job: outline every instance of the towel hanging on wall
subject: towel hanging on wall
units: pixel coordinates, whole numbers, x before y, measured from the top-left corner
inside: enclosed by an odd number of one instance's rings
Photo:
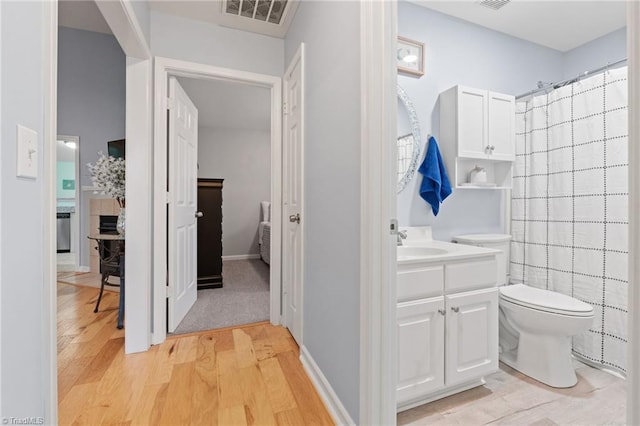
[[[436,141],[434,137],[430,136],[428,140],[428,144],[426,154],[424,160],[418,171],[424,176],[419,190],[420,195],[427,203],[431,205],[434,216],[437,216],[440,204],[453,192],[450,183],[445,166]]]

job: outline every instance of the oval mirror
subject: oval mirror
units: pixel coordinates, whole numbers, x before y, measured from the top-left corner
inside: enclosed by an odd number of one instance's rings
[[[397,191],[398,193],[402,191],[412,179],[417,169],[420,155],[420,143],[421,139],[418,118],[412,103],[405,91],[399,86],[397,87],[398,97],[398,103],[397,126],[398,135],[397,142],[397,174],[398,178]]]

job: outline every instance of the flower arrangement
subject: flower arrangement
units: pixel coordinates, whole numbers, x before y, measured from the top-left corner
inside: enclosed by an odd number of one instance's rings
[[[99,189],[101,194],[108,195],[116,199],[121,208],[125,206],[125,159],[112,157],[100,152],[98,159],[94,164],[88,163],[87,166],[91,175],[93,184]]]

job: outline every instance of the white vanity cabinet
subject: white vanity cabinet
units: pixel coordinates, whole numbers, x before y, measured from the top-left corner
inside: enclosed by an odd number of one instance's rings
[[[486,169],[488,182],[496,187],[506,188],[511,186],[511,163],[515,158],[515,100],[514,96],[478,89],[461,86],[455,86],[440,94],[440,146],[443,151],[449,173],[453,174],[456,187],[469,186],[469,171],[477,165]]]
[[[445,369],[446,384],[451,385],[466,382],[496,371],[498,367],[498,288],[491,288],[482,290],[446,295],[446,305],[448,309],[446,313],[446,349],[447,353]]]
[[[483,384],[482,376],[498,370],[498,310],[497,269],[495,255],[491,255],[462,261],[399,264],[397,285],[398,291],[397,319],[398,363],[397,404],[400,411]]]
[[[444,355],[445,335],[444,296],[401,303],[397,307],[398,369],[397,395],[398,401],[410,401],[435,391],[444,387]]]

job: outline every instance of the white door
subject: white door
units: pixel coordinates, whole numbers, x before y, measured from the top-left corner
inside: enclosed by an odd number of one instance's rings
[[[404,403],[424,396],[444,386],[444,328],[445,324],[444,315],[444,297],[437,297],[428,299],[399,303],[397,307],[397,337],[398,341],[397,374],[397,402],[400,407]]]
[[[488,131],[487,126],[487,91],[459,86],[458,89],[457,109],[458,143],[459,156],[481,158],[487,157],[488,153],[486,140]]]
[[[284,115],[285,132],[283,147],[283,252],[282,258],[283,272],[283,287],[284,323],[300,346],[302,342],[302,225],[304,218],[301,217],[302,209],[302,187],[303,111],[303,44],[293,59],[285,75],[284,84],[285,88],[284,93],[285,104]]]
[[[169,281],[168,308],[168,331],[173,332],[197,299],[197,225],[196,221],[197,195],[197,170],[198,112],[194,105],[175,78],[171,77],[169,81],[169,115],[168,144],[169,152],[168,171],[169,181],[168,186],[169,196],[168,219],[168,277]]]
[[[446,385],[452,385],[477,378],[498,370],[498,289],[492,288],[483,290],[473,291],[446,296],[446,305],[447,309],[446,322]]]
[[[490,152],[493,159],[499,160],[514,161],[515,137],[515,97],[493,92],[489,92],[488,97],[488,109],[489,117],[488,132],[489,136],[488,143],[492,148]]]

